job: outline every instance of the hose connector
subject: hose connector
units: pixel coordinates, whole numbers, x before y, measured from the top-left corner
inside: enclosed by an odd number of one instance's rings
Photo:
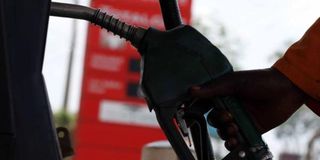
[[[104,28],[113,33],[116,35],[120,36],[120,38],[123,38],[131,42],[134,47],[138,48],[143,37],[146,31],[145,29],[138,27],[132,26],[134,25],[129,25],[110,15],[109,15],[105,12],[103,12],[99,9],[97,9],[94,14],[93,18],[91,19],[91,23],[95,24]]]

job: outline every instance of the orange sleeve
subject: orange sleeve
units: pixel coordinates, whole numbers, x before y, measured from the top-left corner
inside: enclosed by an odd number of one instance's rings
[[[276,62],[273,67],[277,69],[290,79],[294,84],[302,90],[311,97],[307,100],[306,105],[319,115],[320,115],[320,17],[308,30],[300,40],[295,43],[286,51],[285,55]]]

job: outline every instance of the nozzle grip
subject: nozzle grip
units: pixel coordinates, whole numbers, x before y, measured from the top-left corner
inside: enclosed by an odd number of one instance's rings
[[[245,156],[246,157],[242,159],[253,160],[265,160],[272,159],[272,155],[268,148],[266,144],[263,140],[261,135],[258,131],[256,127],[248,114],[244,109],[241,104],[239,100],[235,98],[230,96],[225,96],[227,97],[220,97],[215,99],[215,107],[213,108],[220,110],[226,110],[231,113],[234,119],[234,120],[238,126],[240,131],[239,135],[240,141],[240,148],[244,148],[243,150],[241,149],[236,149],[229,154],[235,154],[239,156],[239,159],[241,154],[240,152],[243,152]],[[233,152],[237,152],[238,153],[233,153]]]
[[[222,109],[226,110],[231,113],[240,130],[241,134],[246,142],[251,146],[259,145],[263,145],[265,144],[262,139],[259,132],[258,131],[253,122],[249,117],[249,115],[244,110],[244,109],[241,104],[236,98],[229,96],[225,97],[223,97],[215,99],[215,105],[216,109]]]

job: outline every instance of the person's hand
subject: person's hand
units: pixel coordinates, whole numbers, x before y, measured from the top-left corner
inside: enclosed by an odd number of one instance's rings
[[[284,122],[304,103],[305,96],[303,92],[299,89],[288,79],[284,75],[274,68],[271,68],[263,70],[242,71],[230,73],[217,79],[202,87],[197,86],[191,88],[191,95],[196,98],[205,99],[209,99],[218,96],[235,96],[240,100],[244,109],[248,112],[250,117],[254,122],[259,132],[262,134],[270,130]],[[231,150],[237,147],[238,142],[235,136],[239,129],[236,126],[231,114],[225,111],[219,111],[209,114],[208,119],[209,124],[210,124],[217,128],[219,136],[224,140],[226,140],[225,145],[227,149]]]

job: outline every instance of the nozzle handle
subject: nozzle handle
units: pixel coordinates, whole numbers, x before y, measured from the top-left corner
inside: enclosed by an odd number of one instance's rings
[[[215,99],[215,107],[213,107],[217,110],[226,110],[232,114],[234,119],[240,130],[238,137],[240,141],[240,148],[233,150],[228,154],[231,156],[227,156],[224,160],[225,160],[229,159],[227,157],[233,157],[234,155],[241,159],[241,158],[247,160],[271,160],[273,156],[272,155],[267,145],[263,140],[261,135],[258,131],[256,127],[250,117],[244,109],[239,100],[234,97],[228,96],[224,97],[220,97]],[[243,155],[243,157],[240,156]]]

